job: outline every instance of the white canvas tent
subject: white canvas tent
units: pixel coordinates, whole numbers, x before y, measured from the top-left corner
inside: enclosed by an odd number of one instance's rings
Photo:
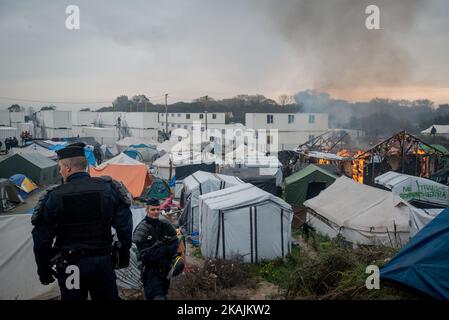
[[[196,153],[188,151],[184,152],[176,152],[166,153],[152,163],[152,165],[155,171],[154,174],[159,177],[163,179],[168,180],[170,176],[170,162],[171,160],[172,172],[172,178],[175,174],[175,167],[184,165],[206,163],[210,163],[214,162],[215,158],[213,154],[208,153],[204,152],[196,152]]]
[[[59,289],[56,281],[47,286],[42,285],[39,280],[33,250],[33,242],[31,232],[33,227],[31,223],[31,216],[27,214],[18,214],[16,215],[0,215],[0,300],[17,300],[40,299],[50,299],[59,296]]]
[[[229,259],[237,255],[243,257],[244,262],[255,262],[272,259],[279,257],[284,257],[291,251],[291,225],[293,213],[291,207],[281,199],[250,184],[246,183],[229,188],[209,193],[199,197],[200,226],[199,235],[201,252],[205,258],[214,258]]]
[[[184,201],[185,205],[183,214],[184,222],[187,227],[187,232],[190,233],[199,231],[199,223],[198,202],[199,196],[215,191],[220,190],[244,183],[243,181],[238,178],[233,176],[217,174],[201,171],[197,171],[197,172],[189,176],[183,180],[184,194]]]
[[[354,244],[376,244],[395,247],[404,245],[408,240],[410,231],[409,222],[413,207],[394,193],[358,183],[346,177],[342,176],[316,197],[308,200],[304,204],[307,208],[307,222],[318,231],[333,238],[340,234],[348,241]]]
[[[430,135],[431,133],[432,128],[435,127],[436,131],[436,135],[440,135],[449,136],[449,125],[433,125],[428,128],[422,131],[421,132],[421,133],[426,135]]]
[[[448,206],[449,204],[449,186],[444,185],[428,179],[390,171],[375,178],[375,183],[383,186],[390,190],[394,193],[399,195],[403,199],[407,201],[416,200]]]
[[[139,161],[134,159],[123,153],[120,153],[120,154],[111,159],[107,161],[102,163],[101,165],[97,166],[97,168],[101,168],[105,167],[109,164],[131,165],[143,165],[143,163]]]
[[[425,226],[444,210],[445,209],[428,209],[412,208],[413,212],[413,213],[410,217],[410,237],[414,236]]]

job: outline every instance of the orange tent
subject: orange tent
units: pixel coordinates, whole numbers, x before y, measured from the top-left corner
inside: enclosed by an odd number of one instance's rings
[[[90,165],[89,172],[92,177],[109,176],[118,181],[124,182],[123,183],[134,198],[141,196],[147,186],[151,185],[151,178],[148,173],[147,169],[145,165],[131,165],[109,164],[105,165],[107,166],[95,168]]]

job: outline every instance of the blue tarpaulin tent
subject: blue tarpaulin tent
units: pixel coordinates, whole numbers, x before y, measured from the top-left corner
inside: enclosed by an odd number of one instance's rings
[[[437,299],[449,299],[449,208],[447,208],[429,223],[405,245],[393,259],[381,269],[381,278],[396,281],[407,285],[417,289]]]
[[[132,158],[140,161],[143,161],[143,158],[139,151],[135,150],[125,150],[123,153]]]

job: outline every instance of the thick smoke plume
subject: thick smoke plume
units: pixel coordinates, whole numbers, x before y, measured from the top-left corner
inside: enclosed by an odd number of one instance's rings
[[[290,45],[294,47],[297,52],[301,65],[305,66],[305,70],[301,76],[313,83],[316,90],[348,89],[355,88],[396,86],[413,75],[413,67],[409,52],[405,49],[404,35],[412,32],[421,11],[424,7],[426,1],[414,0],[346,0],[316,1],[308,0],[282,0],[272,4],[272,10],[275,24]],[[365,12],[367,5],[377,5],[380,9],[380,30],[368,30],[365,25],[365,21],[368,16]]]

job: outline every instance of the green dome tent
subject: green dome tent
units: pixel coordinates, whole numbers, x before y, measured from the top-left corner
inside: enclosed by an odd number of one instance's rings
[[[318,195],[323,190],[333,183],[337,177],[325,170],[315,165],[312,164],[286,178],[284,184],[284,191],[285,201],[290,204],[302,205],[305,201]]]
[[[154,177],[153,182],[146,194],[146,198],[149,198],[164,199],[168,198],[170,194],[170,189],[166,182],[162,179]]]

